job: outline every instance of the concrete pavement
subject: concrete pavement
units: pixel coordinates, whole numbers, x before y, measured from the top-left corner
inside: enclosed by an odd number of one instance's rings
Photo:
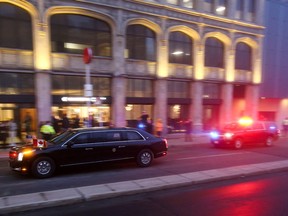
[[[11,196],[4,197],[0,197],[0,215],[4,214],[48,207],[58,206],[101,199],[117,197],[117,196],[130,195],[145,192],[190,185],[234,178],[271,172],[284,170],[288,170],[288,160],[284,160],[282,161],[270,162],[237,166],[218,169],[206,170],[195,172],[184,173],[176,175],[172,175],[128,181],[117,182],[113,183],[95,185],[50,191],[46,191],[35,193]],[[190,143],[184,143],[182,137],[171,138],[171,136],[168,141],[172,146],[178,144],[187,145]],[[207,142],[208,136],[200,136],[195,138],[190,144],[196,143],[200,143],[200,139]]]

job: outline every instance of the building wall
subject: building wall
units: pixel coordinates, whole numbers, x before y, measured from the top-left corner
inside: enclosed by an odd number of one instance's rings
[[[126,76],[133,77],[150,77],[155,83],[155,88],[161,90],[154,92],[154,106],[153,119],[162,118],[166,125],[167,113],[167,102],[168,96],[163,92],[167,87],[167,79],[185,80],[193,85],[191,100],[189,117],[193,120],[195,131],[201,131],[203,127],[203,82],[218,83],[222,87],[221,102],[220,122],[229,121],[236,116],[232,113],[233,101],[233,84],[240,84],[249,87],[249,91],[253,96],[246,96],[243,100],[248,100],[245,110],[246,114],[253,116],[257,115],[257,105],[254,100],[258,93],[258,86],[261,82],[262,64],[262,43],[263,31],[262,20],[264,5],[264,1],[255,1],[258,7],[253,17],[245,7],[242,20],[233,18],[236,7],[236,0],[230,1],[227,16],[220,16],[211,12],[205,14],[205,6],[201,0],[195,1],[196,9],[186,8],[182,5],[168,4],[163,0],[159,1],[97,0],[84,2],[47,0],[30,1],[12,0],[0,0],[0,4],[4,2],[12,4],[22,8],[31,14],[33,24],[34,48],[33,53],[19,50],[0,48],[0,63],[1,67],[15,72],[15,65],[25,66],[36,74],[35,104],[38,114],[38,121],[44,121],[50,119],[53,102],[51,96],[51,79],[50,75],[54,73],[77,74],[84,74],[84,67],[81,55],[72,55],[61,53],[51,53],[50,34],[50,16],[61,13],[84,14],[105,21],[111,26],[113,38],[113,53],[112,58],[95,58],[91,64],[91,74],[95,76],[108,76],[113,80],[111,105],[112,111],[111,119],[116,126],[125,126],[125,102],[126,95],[124,85]],[[141,24],[156,32],[157,42],[157,62],[143,61],[137,61],[130,59],[125,59],[125,29],[132,24]],[[174,31],[179,31],[188,34],[194,40],[194,66],[186,65],[169,64],[167,59],[168,53],[168,34]],[[224,68],[204,67],[205,43],[209,37],[218,38],[224,45]],[[252,47],[253,66],[251,71],[234,70],[235,53],[236,43],[243,42]]]

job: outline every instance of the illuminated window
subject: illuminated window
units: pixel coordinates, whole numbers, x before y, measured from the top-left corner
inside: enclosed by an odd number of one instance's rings
[[[0,47],[12,48],[19,49],[32,50],[33,48],[32,42],[33,38],[32,33],[32,23],[30,14],[24,10],[18,7],[8,3],[0,3]]]
[[[111,57],[112,47],[111,43],[112,39],[110,26],[106,22],[90,17],[81,15],[65,14],[56,14],[51,17],[51,30],[52,52],[82,54],[84,48],[89,47],[93,48],[93,55],[98,56]]]
[[[148,28],[142,25],[132,25],[128,26],[127,30],[126,43],[126,57],[130,59],[146,60],[151,61],[155,61],[156,59],[156,36],[154,32]]]
[[[252,70],[252,52],[251,47],[246,44],[242,42],[241,42],[237,44],[236,49],[235,65],[235,69],[244,70]]]
[[[194,1],[192,0],[183,0],[183,6],[187,8],[194,8]]]
[[[177,0],[167,0],[167,3],[170,4],[179,5],[179,1]]]
[[[192,39],[187,35],[181,32],[171,32],[169,36],[169,62],[172,63],[185,64],[192,65],[193,63],[193,54],[192,56],[193,44]]]
[[[226,15],[227,7],[227,5],[226,0],[219,0],[217,6],[216,4],[215,13],[218,15]]]
[[[211,37],[206,40],[205,47],[205,66],[209,67],[213,67],[224,68],[224,46],[222,42],[216,38]]]

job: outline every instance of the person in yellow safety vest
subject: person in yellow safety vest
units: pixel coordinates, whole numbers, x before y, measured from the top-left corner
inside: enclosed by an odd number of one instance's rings
[[[56,133],[54,129],[51,125],[50,121],[46,121],[44,125],[42,125],[40,129],[40,133],[42,134],[42,138],[47,141],[51,139],[53,135],[57,134]]]
[[[158,118],[155,126],[157,127],[155,127],[156,131],[156,135],[159,137],[163,136],[162,135],[163,127],[163,123],[161,119],[159,117],[159,120]]]

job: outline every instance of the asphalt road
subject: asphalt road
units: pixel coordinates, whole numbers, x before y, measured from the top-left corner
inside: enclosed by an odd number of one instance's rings
[[[164,157],[155,160],[152,166],[147,168],[138,168],[134,162],[125,162],[113,164],[103,164],[78,168],[73,168],[65,169],[52,178],[46,179],[35,179],[29,176],[24,176],[17,173],[11,172],[6,161],[0,161],[0,197],[29,193],[84,186],[132,180],[162,176],[220,168],[242,165],[284,160],[288,159],[288,146],[286,140],[280,140],[272,147],[257,146],[259,147],[248,147],[241,150],[227,149],[216,149],[207,144],[203,144],[187,146],[174,146],[170,147],[168,155]]]
[[[93,215],[110,216],[114,215],[121,216],[191,216],[231,216],[229,215],[254,216],[258,215],[265,216],[284,216],[288,215],[288,195],[287,197],[288,189],[287,183],[288,181],[288,172],[275,173],[224,181],[213,183],[196,185],[192,186],[146,193],[132,196],[126,196],[118,198],[85,202],[61,207],[57,207],[31,211],[27,212],[16,213],[12,215],[31,216],[44,216],[48,215],[59,216]]]

